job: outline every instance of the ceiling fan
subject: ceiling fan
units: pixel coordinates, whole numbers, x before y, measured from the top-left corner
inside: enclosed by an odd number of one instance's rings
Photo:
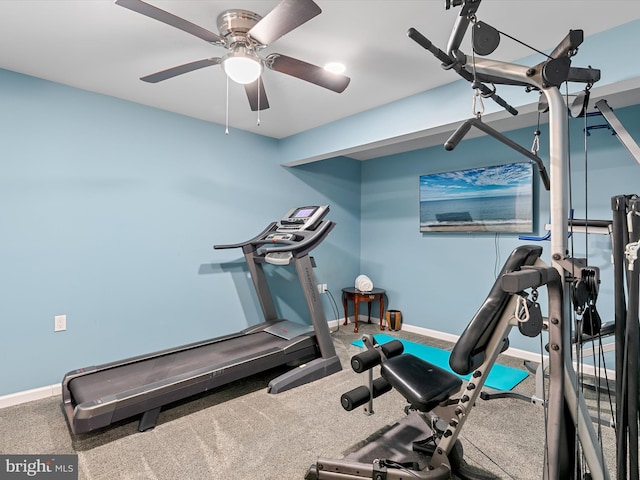
[[[312,0],[283,0],[264,17],[248,10],[234,9],[224,11],[216,18],[219,35],[141,0],[115,0],[116,4],[184,31],[214,45],[226,48],[229,52],[221,57],[213,57],[182,64],[140,78],[146,82],[155,83],[202,68],[220,64],[230,79],[243,84],[252,110],[266,110],[269,106],[261,76],[265,68],[289,75],[339,93],[345,90],[350,81],[349,77],[327,71],[323,68],[279,53],[272,53],[263,58],[257,53],[273,42],[321,13],[320,7]]]

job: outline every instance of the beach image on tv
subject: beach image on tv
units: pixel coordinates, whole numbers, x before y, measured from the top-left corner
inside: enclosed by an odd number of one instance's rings
[[[533,169],[531,163],[515,163],[511,164],[424,175],[420,176],[420,232],[515,232],[524,233],[533,231]]]

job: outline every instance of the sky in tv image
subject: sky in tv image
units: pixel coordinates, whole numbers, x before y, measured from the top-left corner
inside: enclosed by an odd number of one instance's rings
[[[420,228],[422,232],[442,231],[451,232],[455,231],[466,232],[478,231],[491,232],[531,232],[533,227],[533,169],[531,163],[527,162],[425,175],[420,177]]]
[[[530,163],[515,163],[512,164],[433,174],[424,175],[420,177],[420,186],[421,200],[435,201],[449,199],[459,199],[476,197],[480,196],[485,197],[512,196],[530,193],[532,177],[532,169]]]

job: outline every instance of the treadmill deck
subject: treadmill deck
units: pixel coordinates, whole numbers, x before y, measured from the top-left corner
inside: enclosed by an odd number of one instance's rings
[[[319,356],[314,334],[301,336],[288,340],[263,331],[257,332],[188,346],[184,348],[134,359],[130,362],[103,365],[93,369],[79,370],[76,376],[68,380],[67,387],[70,396],[65,402],[68,420],[74,432],[79,433],[108,425],[113,422],[155,409],[167,404],[190,396],[278,366],[297,361],[306,361]]]

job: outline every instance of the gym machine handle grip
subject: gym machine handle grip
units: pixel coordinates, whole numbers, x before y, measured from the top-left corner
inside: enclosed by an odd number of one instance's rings
[[[466,135],[469,131],[473,123],[473,119],[469,119],[471,120],[467,120],[461,124],[459,126],[453,134],[447,140],[444,145],[445,150],[452,151]]]
[[[461,77],[468,81],[473,82],[473,75],[462,67],[460,63],[453,59],[446,53],[435,46],[415,28],[410,27],[406,35],[434,55],[437,59],[441,61],[444,69],[449,69],[453,68]],[[489,97],[498,104],[514,116],[518,114],[517,110],[511,106],[503,99],[494,93],[496,92],[483,84],[479,83],[478,87],[481,93]]]
[[[425,49],[429,51],[437,58],[442,62],[444,67],[450,67],[454,62],[446,53],[435,46],[425,37],[418,31],[414,27],[410,27],[407,33],[408,37],[410,38],[420,45]]]
[[[453,150],[470,130],[471,126],[475,127],[525,156],[535,163],[538,169],[542,181],[546,190],[550,191],[550,179],[543,162],[537,155],[526,149],[483,122],[478,118],[471,118],[462,123],[444,144],[445,149],[449,151]]]

